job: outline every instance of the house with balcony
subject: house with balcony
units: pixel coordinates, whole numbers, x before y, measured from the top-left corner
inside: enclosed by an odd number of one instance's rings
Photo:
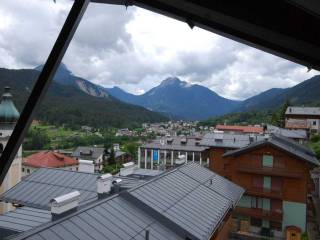
[[[240,134],[240,133],[235,134],[233,133],[215,130],[214,132],[208,133],[204,135],[200,142],[200,146],[207,147],[207,152],[209,160],[208,166],[210,170],[214,171],[221,175],[224,175],[225,171],[223,163],[222,155],[226,153],[227,151],[242,148],[247,146],[251,143],[264,139],[265,137],[261,135]]]
[[[309,171],[320,164],[313,151],[306,147],[292,140],[279,135],[272,135],[267,139],[255,142],[245,147],[223,153],[224,176],[227,176],[230,180],[246,189],[245,193],[241,199],[233,215],[235,228],[238,234],[241,233],[280,237],[284,237],[289,234],[293,234],[296,236],[306,231],[307,215],[308,210],[307,201],[307,196],[313,187]]]
[[[180,136],[178,137],[164,137],[158,138],[141,146],[138,151],[138,165],[140,168],[149,169],[162,170],[169,169],[181,164],[189,162],[195,162],[203,166],[207,166],[209,162],[208,154],[207,151],[208,147],[200,145],[201,138],[197,137],[190,137]]]
[[[318,107],[295,107],[291,106],[289,107],[288,107],[285,113],[285,128],[290,129],[301,129],[308,130],[311,134],[316,133],[320,133],[320,108]]]

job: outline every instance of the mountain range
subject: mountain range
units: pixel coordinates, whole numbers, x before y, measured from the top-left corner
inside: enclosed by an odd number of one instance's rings
[[[128,93],[117,87],[112,88],[107,90],[110,95],[122,101],[142,106],[158,112],[163,113],[167,116],[177,116],[180,118],[194,120],[202,120],[211,117],[224,115],[230,113],[267,110],[273,110],[281,106],[288,99],[292,105],[320,105],[320,74],[301,83],[289,88],[273,88],[242,101],[236,101],[227,99],[220,96],[209,89],[199,85],[191,85],[186,82],[182,81],[177,78],[169,78],[165,80],[158,86],[141,95],[135,95]]]
[[[140,95],[131,94],[116,86],[112,88],[106,88],[95,84],[85,79],[74,76],[63,63],[59,68],[56,74],[55,81],[60,84],[73,86],[86,93],[93,96],[106,98],[113,97],[123,102],[140,106],[152,111],[159,113],[171,119],[198,120],[203,120],[211,117],[224,115],[229,113],[266,110],[271,110],[278,107],[288,100],[293,104],[299,105],[304,104],[315,104],[320,103],[320,76],[316,76],[290,88],[273,88],[242,101],[231,100],[218,95],[217,93],[203,86],[195,84],[191,84],[176,77],[170,77],[162,81],[160,85],[156,86],[145,93]],[[41,66],[35,69],[41,69]]]
[[[40,119],[55,123],[67,123],[80,125],[103,126],[125,127],[139,124],[143,122],[153,122],[171,119],[201,120],[230,113],[267,110],[272,110],[282,105],[284,101],[290,100],[292,104],[299,105],[306,104],[311,105],[320,104],[320,76],[315,76],[291,88],[274,88],[242,101],[236,101],[224,98],[206,87],[195,84],[190,84],[175,77],[171,77],[164,80],[160,84],[141,95],[135,95],[127,92],[118,87],[106,88],[74,75],[65,65],[61,64],[38,115]],[[42,67],[42,65],[34,69],[16,70],[0,69],[0,82],[4,85],[12,86],[18,106],[21,109]]]
[[[72,127],[76,126],[87,125],[94,127],[115,127],[119,128],[124,127],[140,127],[142,122],[155,122],[169,120],[160,114],[132,104],[125,103],[109,95],[103,91],[99,92],[100,87],[76,76],[71,77],[66,75],[65,69],[60,68],[58,72],[50,86],[37,114],[36,119],[59,125],[65,124]],[[12,70],[0,68],[0,82],[2,86],[10,86],[12,90],[13,99],[20,113],[28,97],[39,74],[39,70],[30,69]],[[86,88],[82,88],[83,84]]]

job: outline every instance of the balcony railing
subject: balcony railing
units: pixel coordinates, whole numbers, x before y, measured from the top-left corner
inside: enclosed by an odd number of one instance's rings
[[[238,215],[243,215],[252,217],[260,219],[265,219],[278,222],[282,222],[283,216],[283,215],[282,211],[263,210],[263,209],[254,208],[236,207],[234,213]]]
[[[269,198],[282,199],[282,191],[280,190],[269,189],[261,188],[255,188],[253,187],[246,190],[246,193],[250,195],[264,197]]]
[[[242,172],[255,174],[259,175],[278,176],[292,178],[302,178],[303,176],[303,172],[295,171],[289,171],[284,168],[280,168],[264,167],[259,167],[243,166],[239,165],[237,168],[238,171]]]

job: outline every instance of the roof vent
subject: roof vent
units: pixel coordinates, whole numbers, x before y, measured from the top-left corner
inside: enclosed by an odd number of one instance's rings
[[[167,144],[172,144],[173,140],[173,138],[168,138],[167,140]]]
[[[130,162],[122,164],[123,166],[124,167],[120,169],[120,176],[127,176],[131,174],[133,174],[134,170],[136,167],[135,163],[133,162]]]
[[[182,137],[180,141],[181,141],[181,144],[186,144],[187,142],[187,138],[186,137]]]
[[[50,202],[52,218],[53,221],[65,216],[71,213],[76,211],[79,204],[80,192],[78,191],[74,191],[67,194],[51,199]]]
[[[87,160],[79,160],[79,172],[94,173],[94,165],[93,161]]]

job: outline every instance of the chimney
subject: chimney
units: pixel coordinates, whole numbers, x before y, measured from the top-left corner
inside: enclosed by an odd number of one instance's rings
[[[222,142],[223,141],[224,131],[215,130],[214,133],[214,137],[215,141],[219,141]]]
[[[50,200],[51,212],[53,222],[54,221],[76,211],[79,204],[80,192],[78,191],[74,191],[69,193],[68,193],[55,198]]]
[[[251,143],[255,142],[254,141],[255,136],[252,134],[250,134],[249,137],[249,142]]]
[[[117,178],[112,181],[113,189],[113,190],[115,193],[120,192],[120,184],[122,181],[122,179],[118,178]]]
[[[134,170],[136,166],[134,162],[130,162],[122,164],[123,166],[124,167],[120,169],[120,176],[127,176],[131,174],[133,174]]]
[[[79,172],[94,173],[94,165],[93,161],[87,160],[79,160]]]
[[[111,190],[112,180],[113,178],[111,174],[109,173],[102,175],[97,178],[97,190],[98,198],[102,198],[108,194]]]

